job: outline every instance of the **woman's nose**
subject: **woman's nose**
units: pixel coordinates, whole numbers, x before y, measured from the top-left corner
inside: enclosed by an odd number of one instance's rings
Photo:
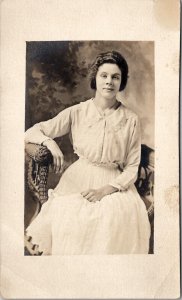
[[[106,83],[108,84],[112,84],[112,77],[111,76],[107,76]]]

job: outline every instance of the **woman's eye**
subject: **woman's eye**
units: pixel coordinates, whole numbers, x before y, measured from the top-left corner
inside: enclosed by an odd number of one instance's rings
[[[101,77],[106,78],[107,78],[107,75],[103,74],[102,73]]]
[[[119,80],[120,79],[119,76],[114,76],[113,79],[115,79]]]

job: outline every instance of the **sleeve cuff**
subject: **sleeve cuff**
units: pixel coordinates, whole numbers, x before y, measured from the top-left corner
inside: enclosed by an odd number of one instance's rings
[[[126,189],[123,188],[119,185],[114,182],[111,182],[108,184],[118,189],[119,192],[126,190]]]
[[[48,137],[49,138],[45,138],[41,143],[42,146],[46,146],[44,144],[45,141],[52,140],[52,139]]]

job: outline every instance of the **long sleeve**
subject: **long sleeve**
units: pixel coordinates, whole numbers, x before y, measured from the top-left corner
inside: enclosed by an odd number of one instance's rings
[[[121,191],[125,190],[132,184],[136,181],[138,172],[138,167],[140,163],[141,153],[141,145],[140,126],[138,118],[138,116],[134,121],[133,127],[131,135],[128,149],[127,154],[126,161],[125,161],[123,170],[120,175],[117,176],[116,179],[109,183],[111,185],[117,188]]]
[[[71,111],[72,107],[66,109],[61,112],[55,117],[47,121],[41,122],[36,124],[25,132],[25,142],[27,143],[31,143],[42,144],[45,140],[50,139],[54,139],[54,138],[62,136],[70,132],[71,124]]]

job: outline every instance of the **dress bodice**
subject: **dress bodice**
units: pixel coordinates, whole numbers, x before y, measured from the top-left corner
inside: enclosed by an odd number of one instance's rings
[[[94,164],[110,166],[119,166],[120,170],[123,171],[119,177],[111,184],[120,189],[124,189],[136,180],[138,168],[140,161],[141,149],[140,130],[139,121],[137,115],[127,108],[122,104],[109,115],[103,116],[99,113],[92,99],[86,101],[66,109],[61,112],[55,117],[47,121],[36,124],[25,133],[25,141],[28,142],[40,144],[47,139],[53,139],[64,135],[70,133],[75,153],[80,157],[85,159]]]
[[[96,164],[105,164],[109,165],[116,164],[122,166],[125,162],[130,141],[135,126],[136,116],[128,110],[122,105],[121,105],[114,111],[109,115],[107,116],[101,116],[96,107],[92,99],[82,103],[76,108],[72,111],[71,116],[72,123],[71,128],[74,151],[76,152],[78,156],[82,157]]]

